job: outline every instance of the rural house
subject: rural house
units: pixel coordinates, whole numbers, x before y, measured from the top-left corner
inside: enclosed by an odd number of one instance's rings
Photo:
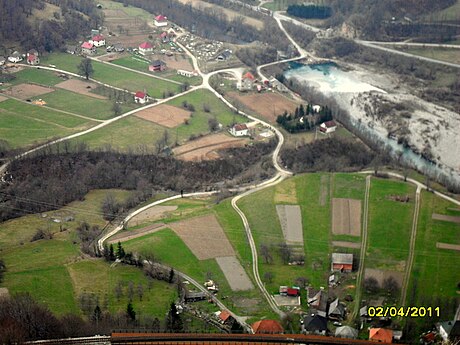
[[[153,53],[153,45],[149,42],[144,42],[139,45],[139,53],[144,56],[149,55]]]
[[[0,66],[4,65],[6,61],[6,58],[2,56],[0,56]]]
[[[255,334],[281,334],[285,331],[281,325],[278,321],[274,320],[262,320],[256,322],[251,326]]]
[[[162,27],[167,26],[167,17],[162,15],[159,15],[154,18],[154,25],[158,27]]]
[[[146,103],[148,99],[148,95],[145,93],[141,91],[137,91],[135,94],[134,99],[135,103],[144,104]]]
[[[358,335],[358,330],[355,329],[349,326],[341,326],[343,327],[338,327],[335,332],[335,337],[353,339],[357,339]]]
[[[80,48],[75,45],[68,45],[66,48],[66,52],[73,55],[78,54],[80,50]]]
[[[344,319],[345,317],[345,309],[344,305],[340,303],[338,298],[336,298],[329,306],[328,315],[329,319],[339,321]]]
[[[96,48],[92,43],[88,42],[84,42],[81,46],[81,50],[82,54],[87,55],[91,55],[96,53]]]
[[[113,48],[115,52],[124,52],[125,48],[124,47],[121,43],[118,43],[114,44]]]
[[[336,123],[332,120],[331,121],[327,121],[321,124],[320,126],[320,130],[321,132],[326,134],[331,133],[335,131],[337,127]]]
[[[219,61],[224,61],[228,60],[231,56],[232,53],[231,50],[226,49],[217,55],[216,60]]]
[[[29,54],[28,52],[27,60],[27,64],[32,65],[38,65],[40,61],[39,57],[38,56],[38,55]]]
[[[328,332],[327,325],[327,319],[324,317],[317,314],[311,314],[306,316],[305,316],[303,320],[302,321],[302,333],[307,334],[311,334],[324,335]]]
[[[13,63],[17,63],[23,60],[22,55],[18,52],[16,51],[8,57],[8,61]]]
[[[350,272],[352,271],[353,263],[353,254],[338,253],[334,253],[332,254],[331,267],[331,271],[333,272],[337,271],[342,272]]]
[[[204,292],[200,291],[190,291],[187,289],[186,289],[184,298],[185,300],[185,302],[193,302],[206,300],[207,296]]]
[[[149,66],[149,71],[153,72],[156,71],[164,71],[166,68],[166,64],[164,61],[160,60],[155,60],[151,62]]]
[[[232,316],[228,310],[224,310],[220,312],[218,316],[219,318],[220,323],[224,325],[232,325],[235,320]]]
[[[39,55],[38,51],[35,49],[30,49],[27,53],[27,57],[31,55],[34,55],[38,57]]]
[[[105,46],[106,44],[105,38],[101,35],[100,34],[98,35],[93,36],[91,40],[88,41],[93,44],[96,48],[97,47]]]
[[[370,328],[369,331],[369,340],[371,341],[388,343],[392,343],[393,337],[393,331],[391,330],[386,329],[382,328]]]
[[[249,135],[249,130],[246,124],[235,124],[235,125],[231,127],[229,131],[232,135],[237,137],[240,136],[245,136]]]
[[[314,288],[310,287],[307,290],[307,302],[312,309],[316,310],[316,311],[319,316],[326,317],[327,313],[327,302],[328,296],[324,289],[316,290]]]
[[[238,89],[241,91],[248,91],[253,89],[255,78],[253,74],[249,72],[248,72],[242,76],[242,79],[238,86]]]
[[[441,322],[437,324],[436,325],[437,330],[438,328],[439,333],[443,340],[447,342],[448,340],[455,341],[456,339],[460,339],[460,320],[450,320],[452,321]]]
[[[177,70],[177,74],[182,76],[190,78],[196,76],[198,76],[198,73],[196,71],[192,71],[180,70],[181,69]]]

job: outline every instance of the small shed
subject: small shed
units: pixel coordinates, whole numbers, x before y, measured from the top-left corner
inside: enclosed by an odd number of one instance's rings
[[[351,272],[353,267],[353,254],[341,253],[334,253],[332,254],[331,267],[331,271],[334,272],[338,271],[341,272]]]

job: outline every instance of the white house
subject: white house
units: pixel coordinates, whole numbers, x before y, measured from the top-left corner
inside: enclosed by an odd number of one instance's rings
[[[321,124],[320,127],[320,131],[326,134],[334,132],[336,130],[337,126],[335,122],[331,120],[332,121],[327,121]]]
[[[135,103],[144,104],[146,103],[148,99],[148,95],[146,93],[139,91],[137,91],[134,97],[134,99]]]
[[[23,60],[22,56],[19,52],[15,51],[13,54],[8,57],[8,61],[13,62],[11,63],[16,63],[21,61]]]
[[[88,41],[93,44],[96,48],[97,47],[105,46],[106,44],[105,38],[101,35],[100,34],[98,35],[93,36],[91,40]]]
[[[167,26],[167,17],[166,17],[162,15],[159,15],[154,18],[154,25],[158,27],[162,27]]]
[[[321,111],[321,106],[319,105],[313,105],[312,108],[313,112],[318,113]]]
[[[0,57],[0,66],[4,65],[6,61],[5,57],[1,56]]]
[[[153,45],[149,42],[143,42],[143,43],[139,45],[139,53],[144,56],[149,55],[153,53]]]
[[[230,128],[229,132],[234,136],[248,136],[249,134],[249,130],[246,124],[236,124]]]
[[[195,71],[178,70],[177,69],[177,74],[182,76],[190,78],[196,76],[198,76],[198,73]]]

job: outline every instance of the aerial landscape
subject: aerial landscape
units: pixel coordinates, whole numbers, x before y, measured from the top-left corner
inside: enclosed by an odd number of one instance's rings
[[[460,344],[460,14],[460,0],[167,0],[0,0],[0,344],[141,344],[276,344]]]

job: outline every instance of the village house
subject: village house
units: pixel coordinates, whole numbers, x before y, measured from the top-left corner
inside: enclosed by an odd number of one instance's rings
[[[296,297],[300,296],[300,288],[298,287],[292,287],[284,286],[280,286],[279,289],[279,294],[282,296]]]
[[[222,310],[218,315],[220,323],[224,325],[229,325],[229,326],[233,324],[235,320],[232,316],[228,310]]]
[[[353,254],[338,253],[334,253],[332,254],[331,267],[331,271],[334,272],[351,272],[353,267]]]
[[[144,104],[148,101],[148,96],[145,92],[139,91],[137,91],[134,96],[134,99],[135,103]]]
[[[274,320],[263,320],[255,322],[252,326],[251,326],[254,332],[254,334],[281,334],[285,331],[281,325],[278,321]]]
[[[321,124],[320,126],[320,130],[321,132],[326,134],[330,133],[335,132],[337,127],[336,123],[332,120],[331,121],[327,121]]]
[[[102,35],[98,34],[98,35],[93,36],[91,40],[88,41],[93,44],[96,47],[101,47],[106,45],[106,43],[105,39]]]
[[[196,76],[198,76],[198,73],[195,71],[190,71],[180,70],[181,69],[177,70],[177,74],[182,76],[190,78]]]
[[[305,316],[303,320],[301,321],[302,325],[302,333],[307,334],[325,335],[328,331],[327,324],[327,319],[324,317],[317,314],[311,314],[306,316]]]
[[[167,67],[165,62],[161,60],[155,60],[151,62],[149,66],[149,71],[153,72],[158,71],[164,71],[166,68]]]
[[[74,55],[79,53],[80,49],[78,46],[74,45],[68,45],[66,48],[66,52],[70,54]]]
[[[8,61],[13,63],[17,63],[23,60],[22,55],[18,52],[16,51],[8,57]]]
[[[342,327],[338,327],[335,332],[335,337],[353,339],[357,339],[358,335],[358,330],[355,329],[349,326],[340,326]]]
[[[115,43],[117,44],[114,44],[113,48],[115,52],[119,52],[120,53],[125,51],[125,50],[124,46],[120,43]]]
[[[27,60],[27,64],[32,65],[38,65],[40,61],[38,55],[30,54],[28,52]]]
[[[37,57],[39,56],[39,52],[35,49],[31,49],[27,52],[26,56],[27,54],[27,57],[31,55],[33,55]]]
[[[438,330],[440,335],[444,341],[455,341],[459,339],[460,339],[460,320],[453,320],[449,321],[441,322],[435,325]]]
[[[0,66],[4,65],[6,61],[6,58],[2,56],[0,56]]]
[[[310,287],[307,290],[307,302],[310,307],[311,308],[315,310],[318,315],[322,317],[326,317],[327,315],[327,302],[328,296],[324,289],[316,290],[314,288]]]
[[[237,137],[240,136],[245,136],[249,135],[249,130],[246,124],[235,124],[235,125],[231,127],[229,131],[232,135]]]
[[[249,91],[253,89],[255,78],[253,74],[249,72],[247,72],[247,73],[243,75],[241,81],[237,86],[237,88],[241,91]]]
[[[144,56],[149,55],[153,53],[153,45],[149,42],[144,42],[139,45],[139,54],[144,55]]]
[[[338,298],[336,298],[329,306],[328,315],[329,319],[334,320],[340,321],[344,319],[345,317],[345,309],[344,305],[340,303]]]
[[[380,328],[370,328],[369,331],[369,340],[371,341],[388,343],[392,343],[393,337],[393,331],[388,329]]]
[[[204,292],[200,291],[190,291],[187,289],[186,289],[184,298],[185,302],[191,302],[202,301],[207,299],[207,295]]]
[[[154,18],[154,25],[158,27],[162,27],[167,26],[167,17],[162,15],[159,15]]]
[[[84,42],[81,46],[81,53],[85,55],[92,55],[96,53],[96,48],[92,43],[88,42]]]
[[[274,77],[271,77],[268,81],[269,84],[272,88],[281,92],[287,92],[288,90],[288,88],[282,83]]]
[[[221,52],[222,53],[217,54],[216,59],[218,61],[225,61],[229,59],[231,57],[232,51],[228,49],[225,50]]]

